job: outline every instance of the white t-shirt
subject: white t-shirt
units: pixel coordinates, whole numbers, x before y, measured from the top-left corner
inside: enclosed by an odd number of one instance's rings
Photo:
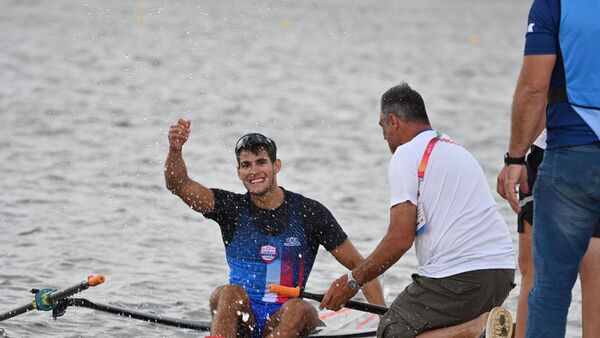
[[[415,239],[416,254],[419,265],[418,274],[428,277],[440,278],[468,271],[487,269],[515,269],[513,245],[508,228],[498,211],[482,169],[474,157],[463,147],[454,143],[447,135],[443,135],[433,148],[420,189],[420,199],[422,203],[427,224],[424,230]],[[391,206],[407,201],[417,206],[418,169],[426,147],[430,140],[436,136],[436,132],[429,130],[420,133],[409,142],[397,148],[390,162],[389,178],[391,190]]]

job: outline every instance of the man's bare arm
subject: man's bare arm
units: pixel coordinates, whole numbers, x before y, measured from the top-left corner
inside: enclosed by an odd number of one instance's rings
[[[212,190],[189,178],[182,153],[182,149],[190,133],[191,121],[181,119],[171,126],[169,132],[169,152],[165,164],[164,172],[166,185],[167,189],[178,196],[193,209],[201,213],[206,213],[211,212],[214,208],[215,202]]]
[[[377,247],[368,257],[360,262],[352,271],[353,277],[362,285],[375,279],[400,259],[407,250],[411,248],[415,237],[416,225],[416,207],[411,202],[407,201],[392,207],[390,211],[390,223],[386,234]],[[337,310],[357,293],[348,287],[347,275],[343,275],[332,283],[329,288],[320,304],[320,308],[324,308],[332,310]]]
[[[551,76],[556,60],[556,55],[526,55],[524,59],[513,101],[512,110],[511,133],[509,152],[510,157],[523,157],[541,131],[541,125],[544,120],[544,115]],[[497,191],[499,195],[508,201],[512,209],[517,213],[521,211],[516,188],[518,184],[524,192],[528,193],[527,173],[523,165],[505,165],[497,177]]]
[[[364,258],[362,256],[354,246],[352,242],[347,238],[345,241],[333,250],[330,251],[337,261],[350,270],[354,269]],[[364,285],[362,289],[365,297],[371,304],[385,305],[385,300],[381,285],[378,279],[375,279]]]
[[[541,130],[539,130],[540,122],[544,117],[551,75],[556,61],[556,55],[526,55],[524,59],[513,101],[512,109],[511,128],[511,136],[509,150],[510,157],[523,157]]]
[[[416,226],[416,219],[417,207],[407,200],[406,202],[395,205],[390,210],[390,222],[387,233],[373,252],[357,267],[353,270],[353,274],[356,280],[361,284],[377,277],[387,270],[394,264],[411,248],[415,238]]]

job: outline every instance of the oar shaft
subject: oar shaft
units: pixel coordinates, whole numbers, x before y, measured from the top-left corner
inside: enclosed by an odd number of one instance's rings
[[[0,321],[5,321],[3,320],[9,319],[18,315],[25,313],[29,311],[34,310],[34,307],[32,303],[28,303],[30,304],[25,305],[13,310],[0,314]]]
[[[53,292],[52,293],[48,295],[49,300],[52,301],[57,301],[75,294],[85,290],[89,288],[89,285],[87,281],[84,281],[77,285],[61,290]]]
[[[202,331],[210,331],[211,323],[206,321],[195,321],[182,319],[178,319],[151,314],[119,307],[105,304],[95,303],[83,298],[68,298],[67,301],[69,306],[75,306],[87,308],[114,314],[121,316],[125,316],[129,318],[141,320],[158,324]]]
[[[344,307],[353,309],[361,311],[373,313],[381,315],[385,314],[389,310],[386,307],[378,305],[365,303],[350,300],[344,304]],[[300,298],[307,298],[321,302],[324,296],[323,294],[316,294],[303,291],[302,290]]]
[[[304,291],[301,287],[289,287],[273,284],[269,285],[269,286],[269,291],[280,294],[295,298],[297,297],[310,299],[315,300],[321,302],[325,296],[322,294],[317,294]],[[368,312],[382,315],[388,311],[388,308],[378,305],[365,303],[349,300],[344,306],[344,307],[366,312]]]

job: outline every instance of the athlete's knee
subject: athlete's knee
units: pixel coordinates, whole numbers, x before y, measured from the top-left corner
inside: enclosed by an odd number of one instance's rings
[[[238,285],[223,285],[216,288],[211,295],[210,299],[211,309],[214,310],[221,304],[225,304],[231,308],[236,310],[249,305],[249,298],[247,293],[244,288]]]
[[[287,326],[310,331],[317,327],[319,322],[318,315],[316,308],[304,300],[298,299],[289,299],[282,307],[279,312],[280,314],[280,321],[285,322]]]
[[[282,307],[282,314],[290,317],[294,317],[299,319],[304,318],[308,318],[312,317],[316,318],[318,316],[317,311],[314,307],[307,302],[301,299],[289,299]]]

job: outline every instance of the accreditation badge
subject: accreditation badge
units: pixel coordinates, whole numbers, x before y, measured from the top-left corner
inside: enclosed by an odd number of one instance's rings
[[[423,205],[420,199],[418,197],[417,200],[417,211],[416,230],[416,234],[417,236],[422,233],[425,229],[426,225],[425,213],[424,212]]]

